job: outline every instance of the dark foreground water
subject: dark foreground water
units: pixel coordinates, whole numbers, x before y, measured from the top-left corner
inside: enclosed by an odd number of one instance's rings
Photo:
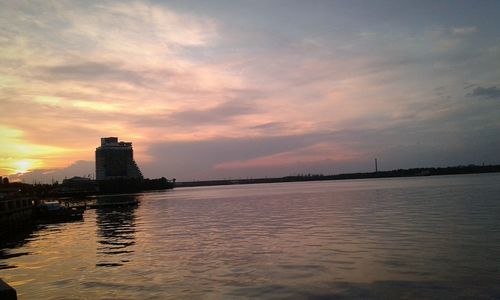
[[[223,298],[298,299],[500,299],[500,174],[477,175],[253,185],[218,187],[186,188],[163,192],[137,195],[141,203],[136,207],[112,210],[95,209],[85,211],[84,221],[39,226],[14,243],[1,244],[0,276],[16,288],[21,299],[219,299]]]

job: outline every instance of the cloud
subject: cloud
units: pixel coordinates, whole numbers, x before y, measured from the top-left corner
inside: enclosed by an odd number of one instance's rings
[[[153,37],[169,46],[170,44],[190,47],[195,47],[207,45],[217,36],[217,26],[213,19],[203,17],[174,11],[162,5],[138,1],[133,1],[129,2],[121,2],[102,4],[97,4],[97,15],[92,19],[96,21],[92,28],[95,32],[102,33],[117,25],[123,31],[122,34],[126,36],[128,32],[138,36],[139,41],[143,40],[139,37]],[[114,34],[110,31],[109,35]]]
[[[204,126],[212,124],[223,124],[229,122],[233,119],[241,116],[255,114],[260,110],[250,101],[238,100],[231,100],[206,109],[201,109],[183,110],[170,113],[165,116],[149,116],[139,119],[134,123],[140,126],[149,126],[153,127],[160,126],[177,127],[188,126],[193,127]]]
[[[251,126],[250,129],[263,130],[268,130],[281,129],[285,127],[286,125],[285,123],[281,122],[266,122],[268,123],[258,124],[260,125]]]
[[[476,88],[472,90],[472,92],[468,94],[470,96],[486,98],[494,99],[495,98],[500,98],[500,88],[499,88],[495,86],[490,86],[492,87],[476,87]]]
[[[219,123],[227,121],[227,120],[235,117],[254,113],[258,111],[258,109],[250,103],[246,103],[242,101],[231,101],[225,102],[212,108],[207,109],[203,110],[189,110],[176,113],[173,116],[173,121],[176,122],[198,125],[209,123]]]
[[[49,183],[53,181],[57,181],[62,182],[63,179],[68,178],[75,176],[88,177],[92,177],[95,173],[95,164],[93,161],[89,161],[79,160],[66,167],[60,168],[42,169],[38,169],[22,174],[15,174],[8,177],[12,180],[21,181],[28,183],[37,182],[45,183]]]
[[[136,71],[129,70],[122,68],[120,63],[84,62],[75,64],[68,64],[39,68],[42,73],[41,76],[44,79],[48,79],[60,81],[70,80],[83,81],[99,81],[103,80],[114,81],[123,81],[135,84],[142,84],[146,79]]]
[[[465,35],[478,32],[477,31],[477,28],[474,26],[471,26],[467,27],[453,27],[451,30],[453,34],[458,35]]]
[[[216,137],[205,140],[160,142],[150,145],[147,152],[153,159],[154,163],[146,163],[143,171],[152,175],[150,176],[159,176],[174,177],[183,179],[202,178],[206,179],[221,176],[222,172],[218,172],[213,169],[216,165],[231,161],[248,160],[271,155],[278,153],[291,151],[305,147],[324,139],[325,133],[313,133],[315,134],[263,137],[240,137],[236,138]]]
[[[41,96],[33,98],[33,102],[40,104],[58,108],[67,107],[76,109],[81,110],[86,110],[100,112],[115,112],[120,111],[120,105],[116,103],[110,103],[90,101],[80,100],[77,99]]]
[[[228,161],[214,166],[214,170],[238,170],[259,169],[280,167],[284,167],[297,164],[308,164],[312,165],[327,162],[331,165],[336,162],[354,161],[359,158],[359,152],[353,149],[346,149],[342,147],[342,142],[338,143],[332,142],[329,137],[325,139],[318,140],[309,145],[307,145],[288,151],[284,151],[251,159]],[[342,140],[333,133],[331,136],[332,139]]]

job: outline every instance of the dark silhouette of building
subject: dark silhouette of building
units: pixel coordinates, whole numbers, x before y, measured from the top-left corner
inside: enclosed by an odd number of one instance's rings
[[[96,180],[103,180],[125,178],[130,178],[143,179],[143,176],[139,168],[133,158],[132,142],[125,142],[121,141],[119,142],[117,137],[107,137],[105,138],[101,138],[101,146],[96,148]]]
[[[52,191],[54,193],[60,195],[77,195],[94,194],[98,192],[98,184],[97,182],[86,177],[80,177],[76,176],[71,178],[63,180],[62,184],[56,186]]]

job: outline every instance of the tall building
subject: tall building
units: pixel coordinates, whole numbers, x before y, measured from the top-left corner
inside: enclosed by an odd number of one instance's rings
[[[142,179],[143,176],[139,168],[133,158],[132,142],[125,142],[121,141],[119,142],[117,137],[106,137],[101,139],[101,146],[96,148],[96,180],[101,180],[123,178],[135,178]]]

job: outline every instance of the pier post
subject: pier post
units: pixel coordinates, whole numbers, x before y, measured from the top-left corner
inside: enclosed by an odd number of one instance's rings
[[[0,299],[7,300],[17,300],[17,294],[15,289],[10,286],[1,279],[0,280]]]

